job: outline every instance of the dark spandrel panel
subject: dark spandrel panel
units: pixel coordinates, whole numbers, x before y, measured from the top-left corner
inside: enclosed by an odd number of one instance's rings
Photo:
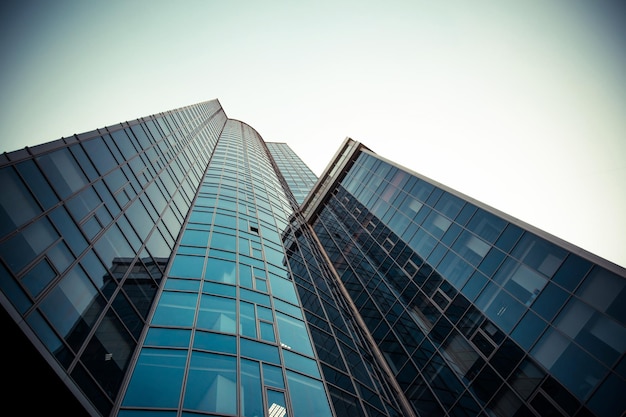
[[[25,187],[21,180],[11,167],[0,169],[0,184],[2,184],[2,191],[0,194],[0,236],[7,234],[39,214],[41,210],[37,203],[30,193]]]

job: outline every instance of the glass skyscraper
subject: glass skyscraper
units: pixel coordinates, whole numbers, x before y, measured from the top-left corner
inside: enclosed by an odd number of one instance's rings
[[[212,100],[2,155],[0,170],[0,280],[5,356],[14,366],[5,402],[16,402],[22,413],[60,410],[73,415],[138,417],[245,416],[390,416],[621,416],[626,409],[626,296],[626,270],[385,159],[350,138],[345,140],[319,180],[285,143],[265,142],[251,126],[227,117],[218,100]]]

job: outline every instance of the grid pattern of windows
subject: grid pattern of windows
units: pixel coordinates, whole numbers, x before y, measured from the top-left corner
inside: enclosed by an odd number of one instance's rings
[[[317,180],[316,176],[309,168],[293,151],[286,143],[267,142],[266,144],[280,172],[285,179],[291,192],[298,204],[302,203]]]
[[[222,415],[260,416],[284,412],[290,415],[332,416],[319,368],[290,272],[286,264],[280,232],[285,229],[291,208],[258,133],[239,121],[228,120],[209,163],[178,245],[150,322],[150,326],[132,373],[122,404],[121,416],[148,407],[144,415],[153,415],[154,408],[191,410]],[[145,395],[146,391],[158,393],[158,400]]]
[[[0,196],[0,287],[9,302],[3,307],[21,316],[48,355],[48,359],[69,376],[102,415],[108,415],[112,408],[177,237],[218,137],[227,118],[217,101],[210,101],[3,155],[0,171],[0,182],[4,189]]]
[[[626,344],[626,318],[620,305],[626,290],[625,278],[595,264],[370,154],[362,152],[315,221],[314,228],[345,286],[408,398],[420,415],[560,415],[596,415],[619,416],[626,407],[623,396],[610,394],[624,391],[626,374],[623,367]]]

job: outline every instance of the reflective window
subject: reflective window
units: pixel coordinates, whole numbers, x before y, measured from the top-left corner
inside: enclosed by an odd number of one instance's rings
[[[241,386],[240,403],[241,408],[240,415],[245,416],[263,416],[263,403],[260,371],[258,362],[242,359],[241,358],[240,367],[240,382]]]
[[[200,331],[195,331],[193,346],[196,349],[209,350],[218,352],[236,354],[237,350],[237,339],[233,336],[215,333]]]
[[[37,215],[42,211],[35,200],[11,167],[0,169],[0,184],[2,184],[3,189],[0,195],[0,236],[3,236]]]
[[[286,315],[280,312],[276,312],[276,316],[281,345],[287,345],[288,348],[308,355],[313,356],[313,352],[306,328],[304,322]]]
[[[580,298],[591,305],[599,311],[604,312],[622,323],[626,324],[626,305],[623,301],[626,297],[626,280],[607,270],[596,266],[589,274],[576,293]]]
[[[49,262],[44,258],[34,267],[22,277],[22,282],[33,297],[37,297],[42,290],[56,277],[56,273],[52,268]]]
[[[202,293],[197,325],[200,328],[228,333],[235,333],[237,328],[236,323],[236,303],[234,299],[231,299],[204,294]]]
[[[194,319],[198,294],[186,293],[164,291],[160,298],[151,323],[155,325],[178,326],[192,327]]]
[[[98,316],[95,312],[101,311],[105,305],[104,301],[79,265],[75,265],[60,282],[46,297],[43,301],[40,308],[59,332],[74,347],[80,346]]]
[[[145,345],[151,345],[167,347],[188,347],[191,334],[191,330],[176,329],[150,328],[145,340]]]
[[[37,158],[37,160],[45,173],[51,181],[53,186],[62,198],[66,198],[87,184],[88,180],[83,173],[67,148],[56,151],[52,153],[43,155]]]
[[[203,352],[192,351],[185,393],[184,407],[204,411],[216,413],[237,414],[237,361],[235,357]]]
[[[126,406],[137,406],[178,408],[180,394],[187,356],[187,351],[144,348],[140,354],[122,404]]]
[[[205,279],[215,281],[234,284],[236,283],[236,274],[235,269],[236,263],[230,261],[212,258],[207,259]]]
[[[321,382],[316,380],[296,373],[291,371],[287,371],[287,378],[293,410],[295,416],[303,415],[309,415],[319,417],[332,417],[329,404],[325,392],[324,388]]]
[[[522,237],[512,252],[512,255],[527,265],[547,276],[551,277],[556,271],[567,254],[565,250],[550,243],[527,232]]]
[[[169,273],[170,276],[188,278],[201,279],[205,261],[204,257],[180,255],[176,255]]]
[[[30,225],[19,234],[0,245],[0,253],[5,261],[12,270],[17,273],[56,240],[58,235],[51,224],[45,217],[35,223]]]

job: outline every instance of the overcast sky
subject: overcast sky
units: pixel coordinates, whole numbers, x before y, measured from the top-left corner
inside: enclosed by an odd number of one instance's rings
[[[346,136],[361,142],[379,154],[622,266],[626,266],[626,14],[619,4],[601,0],[349,1],[170,1],[158,0],[56,1],[3,0],[0,27],[0,151],[10,151],[210,99],[219,98],[228,116],[251,124],[265,140],[287,142],[319,176]]]

